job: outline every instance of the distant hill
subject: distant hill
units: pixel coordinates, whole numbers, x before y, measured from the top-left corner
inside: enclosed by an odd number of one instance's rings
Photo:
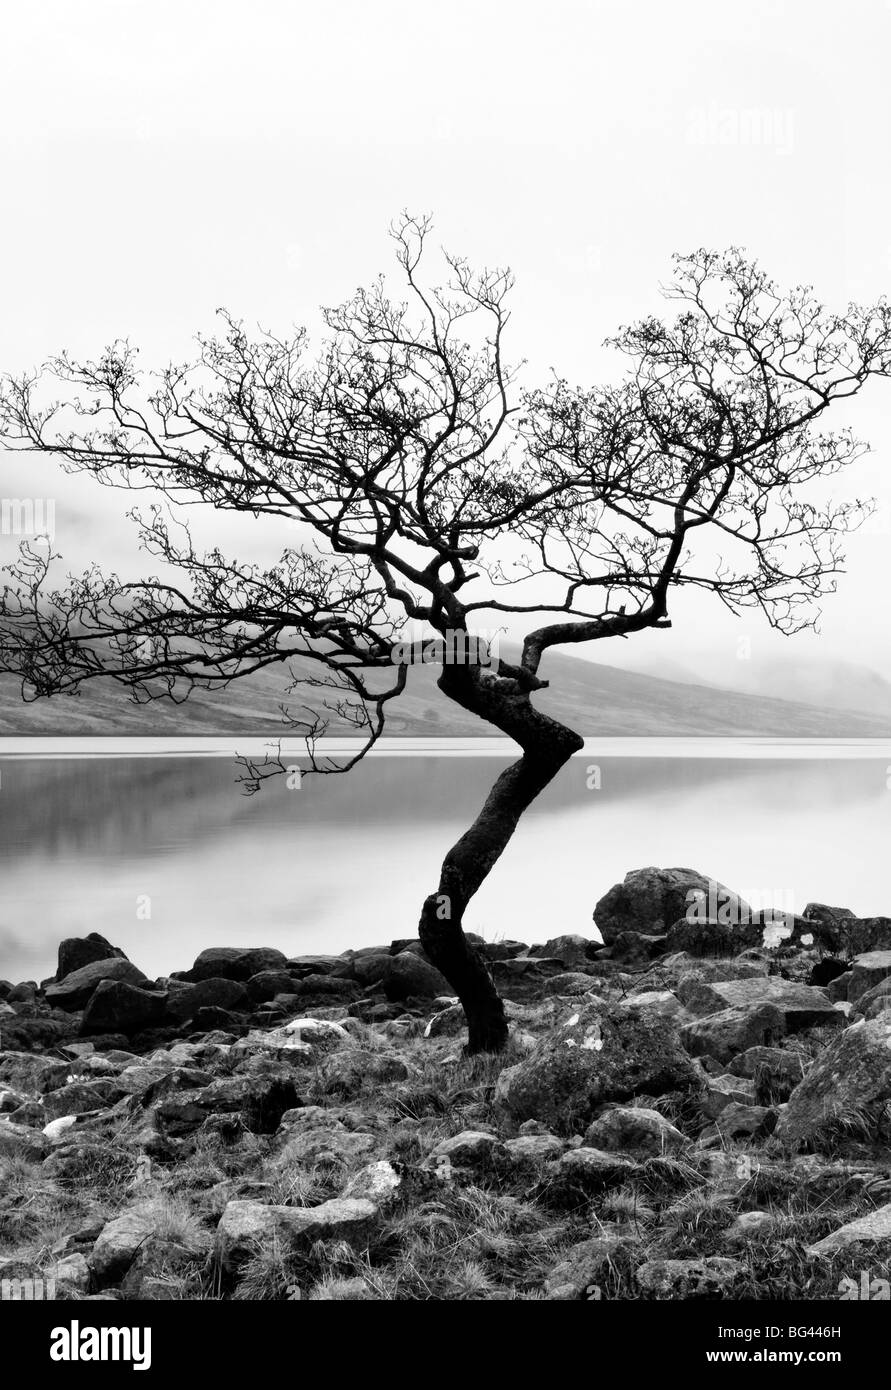
[[[891,705],[886,713],[841,708],[664,679],[549,651],[543,659],[541,673],[552,685],[534,697],[537,706],[586,736],[754,736],[784,738],[891,738]],[[249,737],[284,733],[280,708],[284,702],[297,712],[302,704],[316,704],[321,692],[308,689],[288,691],[292,681],[309,667],[295,659],[291,672],[270,670],[236,681],[226,691],[197,691],[181,705],[164,699],[141,705],[132,702],[125,689],[108,680],[85,687],[81,694],[23,703],[16,679],[0,676],[0,735],[219,736],[239,733]],[[436,687],[436,669],[431,666],[411,667],[406,694],[389,708],[386,733],[390,736],[491,737],[492,728],[447,700]],[[331,719],[331,734],[356,733],[347,725]]]

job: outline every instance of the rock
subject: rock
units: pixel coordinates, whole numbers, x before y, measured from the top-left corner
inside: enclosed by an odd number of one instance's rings
[[[496,1085],[494,1103],[514,1120],[539,1119],[567,1133],[590,1122],[605,1103],[643,1094],[657,1094],[699,1085],[695,1068],[683,1051],[672,1025],[660,1018],[643,1018],[617,1010],[607,1013],[590,1007],[583,1007],[544,1039],[532,1054],[519,1063],[502,1071]]]
[[[467,1023],[463,1008],[460,1004],[452,1004],[430,1018],[424,1030],[424,1038],[432,1038],[446,1036],[455,1036],[462,1032]]]
[[[610,1234],[582,1241],[570,1247],[546,1277],[544,1289],[548,1299],[567,1301],[591,1298],[606,1269],[628,1242]]]
[[[587,1129],[583,1140],[586,1146],[608,1152],[628,1151],[659,1155],[677,1150],[686,1144],[685,1136],[656,1110],[639,1107],[617,1107],[598,1117]]]
[[[45,1091],[54,1090],[65,1083],[70,1072],[70,1063],[30,1053],[7,1051],[0,1053],[0,1080],[22,1091],[41,1093]]]
[[[281,1030],[291,1040],[308,1045],[315,1049],[327,1052],[351,1041],[350,1032],[339,1023],[329,1020],[304,1017],[291,1020]]]
[[[299,956],[289,957],[286,963],[286,967],[290,974],[299,978],[314,974],[323,975],[328,975],[343,962],[340,956],[317,954],[305,954]]]
[[[247,1130],[257,1134],[274,1134],[284,1113],[302,1104],[295,1082],[290,1076],[261,1075],[221,1077],[202,1089],[173,1095],[157,1104],[157,1113],[163,1128],[170,1134],[189,1133],[212,1114],[238,1115]]]
[[[84,1011],[81,1027],[82,1034],[120,1032],[129,1036],[160,1024],[167,1011],[167,993],[152,992],[121,980],[104,979],[100,981],[91,995]]]
[[[651,990],[627,996],[615,1006],[619,1010],[644,1016],[661,1017],[668,1019],[674,1018],[683,1011],[681,1001],[671,990]]]
[[[649,934],[636,931],[626,930],[618,932],[610,946],[601,953],[601,959],[607,958],[630,964],[636,964],[656,959],[664,954],[667,938],[665,933]]]
[[[550,958],[560,961],[566,971],[574,971],[583,967],[603,949],[603,943],[578,934],[566,934],[549,939],[544,945],[530,948],[528,955]]]
[[[635,1272],[636,1283],[643,1293],[655,1299],[714,1297],[725,1293],[746,1271],[740,1262],[727,1257],[714,1256],[701,1259],[654,1259],[643,1264]]]
[[[50,1274],[54,1281],[58,1292],[64,1297],[66,1294],[78,1296],[88,1294],[91,1286],[91,1274],[87,1260],[82,1253],[77,1252],[60,1259],[51,1267]]]
[[[117,1082],[109,1079],[96,1079],[88,1081],[77,1080],[53,1092],[47,1093],[43,1098],[43,1109],[46,1117],[52,1119],[64,1116],[84,1114],[93,1111],[107,1109],[126,1092]]]
[[[247,993],[252,1003],[256,1004],[274,999],[277,994],[290,994],[294,989],[294,979],[286,969],[267,969],[257,973],[248,979],[246,987]]]
[[[259,1250],[272,1249],[275,1241],[286,1247],[307,1246],[315,1240],[335,1240],[363,1243],[377,1215],[377,1209],[371,1201],[359,1198],[336,1198],[315,1207],[292,1207],[266,1204],[249,1200],[230,1201],[221,1216],[217,1231],[218,1248],[223,1267],[230,1270]]]
[[[822,908],[823,914],[833,913],[838,915],[831,917],[825,915],[814,919],[812,925],[814,939],[820,947],[834,955],[849,958],[861,953],[891,949],[891,917],[858,918],[843,909]],[[810,917],[820,905],[810,904],[805,908],[805,917]]]
[[[594,910],[594,919],[605,943],[612,944],[621,932],[630,931],[653,935],[666,934],[671,926],[689,915],[688,909],[694,908],[699,915],[703,904],[716,903],[722,907],[727,904],[736,921],[752,919],[752,909],[724,886],[691,869],[650,867],[628,872],[623,882],[612,887],[598,902]]]
[[[877,1116],[891,1098],[891,1020],[860,1020],[845,1029],[812,1062],[804,1078],[793,1091],[777,1127],[776,1137],[790,1146],[814,1143],[837,1125],[843,1126],[854,1116],[862,1117],[864,1112],[875,1111]]]
[[[719,1112],[713,1123],[711,1134],[724,1140],[747,1136],[759,1138],[767,1137],[774,1129],[777,1117],[775,1109],[730,1100]],[[709,1132],[705,1131],[702,1137],[707,1139]]]
[[[55,979],[58,983],[75,971],[95,962],[111,959],[126,959],[125,953],[118,948],[114,947],[100,934],[94,932],[83,938],[76,937],[64,939],[60,944],[58,950],[58,961]]]
[[[891,976],[884,979],[860,996],[855,1005],[852,1006],[852,1021],[861,1018],[873,1019],[891,1015]]]
[[[891,1240],[891,1202],[870,1212],[846,1224],[805,1250],[805,1254],[812,1258],[830,1257],[836,1253],[856,1244],[886,1246]]]
[[[0,1114],[11,1114],[27,1103],[27,1098],[19,1092],[0,1086]]]
[[[594,993],[597,987],[597,979],[585,973],[571,971],[556,975],[545,981],[543,988],[544,996],[554,996],[576,997]]]
[[[689,1012],[701,1017],[729,1009],[756,1009],[769,1004],[782,1013],[785,1031],[792,1032],[817,1025],[842,1026],[843,1019],[822,990],[774,976],[722,981],[698,982],[683,993],[685,1006]]]
[[[561,961],[543,957],[517,956],[511,958],[490,962],[490,974],[503,998],[513,1000],[538,1000],[542,993],[544,984],[547,980],[566,973]]]
[[[77,1114],[61,1115],[47,1123],[42,1130],[43,1135],[53,1144],[62,1141],[64,1136],[77,1124],[78,1118]]]
[[[773,1213],[761,1210],[754,1210],[738,1214],[722,1236],[723,1243],[730,1246],[744,1246],[755,1240],[769,1238],[776,1227],[777,1219]]]
[[[764,926],[759,916],[744,922],[722,922],[714,919],[694,920],[682,917],[669,928],[666,936],[665,949],[669,952],[684,951],[696,956],[733,955],[745,947],[758,945],[763,941]]]
[[[199,954],[190,970],[181,973],[174,977],[194,983],[213,978],[222,978],[246,982],[253,976],[265,970],[286,971],[287,960],[284,954],[277,949],[265,947],[221,947],[206,949]]]
[[[47,1142],[40,1132],[2,1117],[0,1121],[0,1158],[13,1158],[20,1157],[32,1161],[37,1161],[43,1157],[48,1147]]]
[[[729,1063],[740,1053],[760,1045],[770,1045],[785,1034],[785,1018],[773,1003],[742,1007],[728,1008],[680,1026],[680,1037],[684,1048],[694,1057],[710,1056],[720,1063]]]
[[[378,1145],[378,1141],[373,1134],[365,1131],[352,1131],[328,1119],[322,1124],[293,1131],[286,1128],[277,1139],[280,1146],[275,1162],[276,1169],[280,1172],[295,1166],[304,1166],[309,1168],[321,1163],[335,1163],[351,1164],[370,1157]]]
[[[549,1132],[539,1134],[526,1134],[506,1141],[504,1146],[507,1158],[518,1167],[534,1167],[546,1162],[555,1161],[561,1157],[564,1149],[564,1141]]]
[[[0,1026],[0,1037],[4,1046],[11,1051],[21,1052],[49,1050],[70,1039],[77,1022],[68,1014],[54,1010],[51,1016],[42,1015],[34,1017],[4,1017]]]
[[[621,1155],[609,1153],[586,1145],[571,1149],[564,1153],[554,1168],[554,1179],[558,1186],[589,1192],[607,1186],[619,1184],[636,1171],[636,1164]]]
[[[370,1202],[377,1208],[384,1210],[395,1203],[399,1196],[402,1186],[402,1179],[397,1170],[389,1160],[383,1159],[366,1166],[353,1175],[344,1191],[344,1197],[362,1199]]]
[[[730,1075],[717,1075],[709,1078],[704,1095],[700,1102],[701,1113],[707,1118],[716,1119],[725,1108],[732,1103],[744,1105],[755,1104],[755,1088],[753,1080]]]
[[[754,1079],[760,1068],[766,1068],[774,1075],[790,1081],[797,1085],[804,1075],[804,1059],[797,1053],[766,1046],[754,1046],[734,1058],[729,1067],[730,1073],[735,1076]]]
[[[123,1213],[106,1223],[93,1247],[89,1261],[95,1278],[99,1286],[117,1282],[126,1273],[140,1248],[153,1234],[154,1222],[144,1211],[132,1210]]]
[[[393,956],[388,956],[388,967],[380,981],[387,999],[392,1002],[401,1002],[412,997],[423,998],[433,998],[451,992],[448,982],[438,970],[422,957],[413,952],[406,951]]]
[[[210,977],[193,984],[187,982],[169,981],[167,1009],[169,1015],[178,1021],[185,1022],[194,1017],[201,1008],[212,1007],[228,1011],[236,1011],[247,1008],[249,1003],[247,991],[242,982],[221,977]]]
[[[97,987],[104,981],[114,981],[138,987],[148,984],[146,976],[132,963],[118,956],[94,961],[72,972],[59,982],[48,986],[46,990],[46,1001],[53,1006],[70,1012],[84,1009]]]
[[[373,1053],[361,1050],[344,1048],[325,1059],[322,1083],[325,1088],[325,1094],[336,1095],[349,1099],[357,1095],[364,1089],[407,1080],[410,1074],[408,1065],[398,1054],[387,1052]]]
[[[503,1145],[497,1136],[492,1133],[468,1130],[441,1141],[430,1152],[424,1161],[423,1167],[439,1167],[446,1164],[458,1167],[483,1168],[490,1166],[494,1160],[503,1150]]]
[[[851,971],[852,977],[848,987],[847,998],[851,1003],[857,1003],[861,996],[891,975],[891,950],[879,950],[857,955],[853,960]]]

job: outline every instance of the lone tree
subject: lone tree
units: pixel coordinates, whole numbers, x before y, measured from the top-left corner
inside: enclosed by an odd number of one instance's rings
[[[843,559],[840,537],[869,512],[870,502],[828,502],[813,484],[855,460],[864,449],[848,432],[821,433],[815,428],[827,407],[891,371],[891,311],[885,302],[828,313],[805,286],[783,293],[737,249],[678,257],[666,297],[680,306],[670,322],[647,317],[608,340],[625,361],[616,385],[580,389],[559,378],[536,390],[521,384],[502,356],[511,276],[447,257],[447,283],[438,289],[420,276],[428,223],[405,217],[393,229],[405,300],[392,300],[382,279],[325,314],[326,340],[314,353],[304,332],[252,335],[225,313],[220,336],[198,339],[197,361],[144,377],[126,341],[85,363],[62,354],[33,375],[3,380],[0,431],[7,447],[55,456],[67,470],[155,495],[145,512],[133,511],[143,549],[163,563],[163,574],[128,583],[95,567],[55,587],[51,547],[26,542],[11,568],[0,606],[0,669],[19,674],[25,699],[69,692],[97,677],[122,682],[138,699],[183,698],[194,688],[214,688],[299,654],[316,671],[317,709],[308,717],[290,712],[318,772],[353,767],[381,735],[388,705],[405,689],[407,667],[396,660],[407,625],[468,641],[469,663],[442,662],[437,684],[444,695],[515,741],[523,752],[495,781],[476,820],[445,856],[439,883],[420,909],[421,944],[459,996],[468,1018],[470,1051],[501,1049],[508,1036],[503,1008],[485,965],[462,932],[464,913],[528,807],[584,743],[534,704],[546,649],[669,626],[670,596],[681,587],[706,590],[734,611],[758,607],[773,627],[788,634],[815,622],[814,600],[833,589]],[[294,522],[294,542],[269,569],[196,547],[181,508],[196,505]],[[529,625],[517,664],[473,658],[474,623],[522,624]],[[315,756],[326,707],[362,731],[361,750],[341,764]],[[272,758],[248,771],[253,787],[281,766]]]

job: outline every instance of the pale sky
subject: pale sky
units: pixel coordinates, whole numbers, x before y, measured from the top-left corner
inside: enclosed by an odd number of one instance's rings
[[[402,208],[434,214],[437,240],[479,263],[511,264],[517,279],[508,352],[542,374],[550,367],[583,384],[617,371],[599,345],[619,324],[659,308],[657,285],[669,277],[671,252],[741,244],[782,283],[810,282],[830,305],[877,297],[891,288],[891,194],[889,190],[891,2],[858,0],[841,7],[822,0],[685,0],[609,3],[454,0],[447,7],[411,0],[341,0],[328,6],[291,0],[77,0],[42,0],[38,6],[5,6],[0,71],[0,252],[5,273],[0,332],[0,370],[20,371],[63,347],[89,356],[120,335],[139,345],[146,365],[186,357],[195,331],[211,329],[216,306],[283,332],[294,322],[316,323],[316,306],[339,301],[391,263],[386,227]],[[881,516],[849,543],[849,574],[825,605],[821,639],[801,638],[802,650],[862,661],[891,676],[891,601],[887,579],[891,510],[891,382],[874,384],[844,417],[876,450],[835,493],[880,496]],[[6,458],[1,494],[57,498],[57,546],[76,570],[94,557],[129,570],[134,548],[120,518],[131,499]],[[760,643],[778,642],[754,616],[735,621],[711,605],[704,613],[676,609],[670,656],[679,661],[708,639],[728,648],[744,632]],[[597,659],[622,662],[616,643],[603,643]],[[224,548],[237,527],[214,521]]]

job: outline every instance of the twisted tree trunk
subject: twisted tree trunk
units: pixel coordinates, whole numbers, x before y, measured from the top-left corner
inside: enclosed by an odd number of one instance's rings
[[[501,1051],[509,1035],[503,1005],[484,961],[464,935],[463,920],[466,908],[507,845],[524,811],[577,751],[583,747],[583,741],[576,733],[532,707],[528,691],[511,679],[481,682],[478,669],[445,667],[438,685],[453,699],[511,735],[523,747],[523,756],[499,775],[474,823],[449,850],[443,863],[438,890],[425,898],[418,930],[424,951],[453,987],[464,1008],[468,1025],[468,1052]]]

